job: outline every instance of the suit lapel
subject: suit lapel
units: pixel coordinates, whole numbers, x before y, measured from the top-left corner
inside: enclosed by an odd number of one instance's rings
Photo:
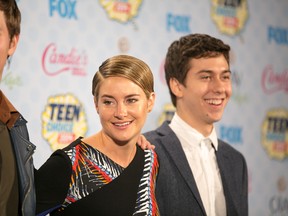
[[[158,132],[162,134],[161,143],[162,141],[163,148],[165,148],[172,159],[174,163],[178,169],[186,183],[192,192],[203,212],[204,215],[206,213],[205,212],[203,204],[201,200],[199,192],[197,188],[196,183],[189,165],[182,147],[179,140],[174,132],[172,131],[167,122],[165,122],[158,130]]]
[[[229,157],[229,152],[225,152],[226,150],[221,140],[218,140],[219,146],[219,148],[216,154],[217,161],[221,176],[223,188],[225,196],[227,215],[233,215],[237,216],[238,214],[233,201],[235,200],[235,195],[238,196],[236,195],[238,194],[233,194],[233,190],[230,189],[234,187],[236,183],[231,174],[234,173],[233,168],[233,163],[232,165],[231,160]]]

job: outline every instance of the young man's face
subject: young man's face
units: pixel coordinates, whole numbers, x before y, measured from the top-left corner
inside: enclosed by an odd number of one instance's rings
[[[9,56],[13,54],[16,48],[16,47],[18,40],[18,36],[13,37],[11,41],[10,38],[7,27],[5,21],[4,12],[2,11],[0,11],[0,81],[2,78],[3,71],[7,58],[8,54]]]
[[[221,119],[224,109],[232,93],[231,77],[231,73],[227,62],[223,55],[217,57],[209,58],[192,59],[190,62],[191,67],[187,74],[185,85],[177,83],[176,93],[177,99],[177,112],[188,124],[197,129],[199,126],[199,129],[208,125],[212,126],[213,124]],[[169,83],[173,85],[173,81]]]

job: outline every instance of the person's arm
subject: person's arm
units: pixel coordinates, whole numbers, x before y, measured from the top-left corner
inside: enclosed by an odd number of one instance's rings
[[[59,150],[54,153],[51,156],[39,169],[35,171],[35,176],[36,198],[36,215],[45,215],[47,214],[56,208],[60,207],[64,201],[66,197],[69,187],[71,176],[72,170],[71,163],[69,157],[61,150]]]

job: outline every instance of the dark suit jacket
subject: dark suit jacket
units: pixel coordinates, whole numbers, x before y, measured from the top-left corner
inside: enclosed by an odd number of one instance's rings
[[[160,166],[156,186],[156,196],[161,216],[202,216],[206,215],[193,175],[179,140],[175,134],[165,121],[159,128],[154,131],[151,131],[144,134],[149,141],[156,146],[156,153],[158,154],[159,166]],[[224,191],[228,216],[248,216],[248,191],[247,168],[245,160],[242,154],[223,141],[218,140],[218,150],[216,153],[217,160],[221,175]]]

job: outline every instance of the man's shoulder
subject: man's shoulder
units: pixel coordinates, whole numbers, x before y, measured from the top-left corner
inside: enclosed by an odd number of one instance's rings
[[[169,122],[164,122],[163,124],[154,130],[149,131],[143,134],[148,141],[152,144],[156,146],[156,152],[159,153],[164,146],[167,146],[164,148],[168,148],[167,147],[175,144],[175,143],[179,143],[179,141],[177,137],[169,125]]]
[[[172,131],[168,124],[168,122],[163,122],[162,125],[153,130],[146,132],[143,134],[147,139],[151,139],[159,137],[162,137],[166,135]]]
[[[11,109],[12,108],[16,110],[13,105],[10,101],[0,89],[0,107],[3,109],[4,108],[8,109],[7,108]]]
[[[228,155],[232,157],[239,157],[243,159],[244,159],[244,155],[238,150],[235,148],[230,144],[220,139],[218,139],[218,150],[226,155]]]
[[[143,134],[146,138],[150,137],[148,138],[159,136],[159,134],[157,132],[157,128],[154,130],[148,131]]]

